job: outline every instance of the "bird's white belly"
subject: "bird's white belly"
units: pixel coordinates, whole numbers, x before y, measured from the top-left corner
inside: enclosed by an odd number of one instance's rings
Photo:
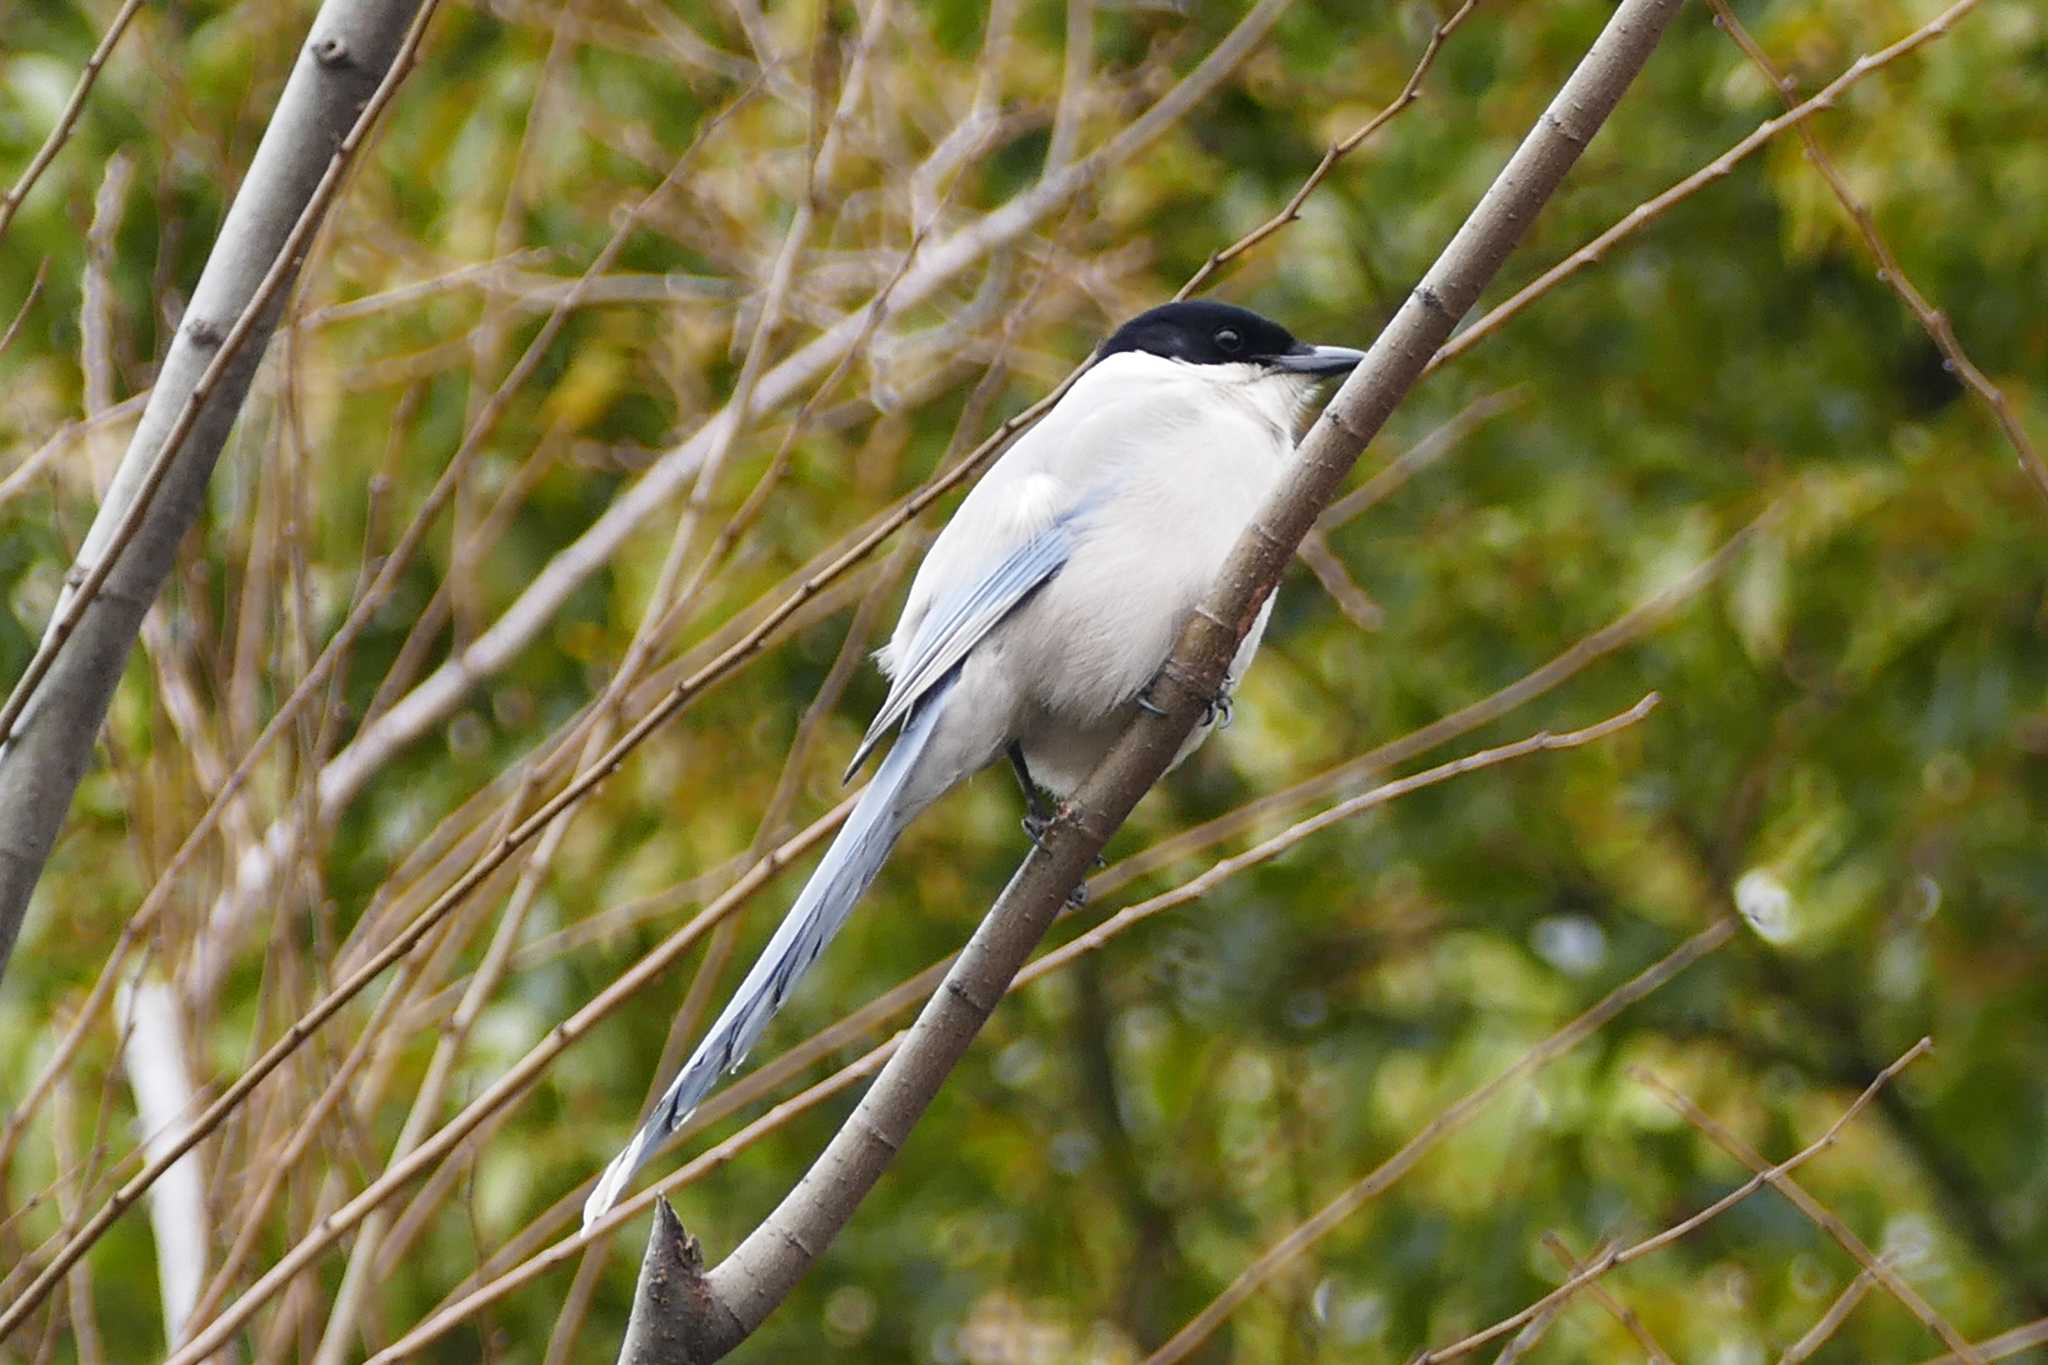
[[[1058,670],[1023,674],[1015,732],[1035,778],[1052,792],[1067,795],[1086,777],[1135,714],[1135,699],[1166,660],[1188,615],[1208,592],[1279,469],[1279,458],[1264,452],[1231,451],[1220,467],[1188,469],[1178,486],[1135,482],[1115,496],[1119,499],[1145,499],[1147,515],[1174,529],[1170,537],[1142,545],[1131,538],[1088,533],[1062,571],[1005,624],[999,647],[1013,658],[1058,659]],[[1233,663],[1232,677],[1242,676],[1266,624],[1263,612]],[[1134,507],[1106,508],[1103,523],[1129,526]],[[1182,758],[1207,736],[1205,726],[1191,736]]]

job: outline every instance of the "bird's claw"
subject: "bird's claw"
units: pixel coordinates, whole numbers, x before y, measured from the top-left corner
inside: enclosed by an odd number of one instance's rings
[[[1229,726],[1234,718],[1234,680],[1226,677],[1221,692],[1204,703],[1199,725],[1206,727],[1213,725]],[[1153,716],[1164,716],[1167,710],[1153,700],[1150,694],[1151,688],[1149,683],[1134,699],[1139,709]]]
[[[1227,689],[1205,704],[1200,724],[1205,727],[1215,725],[1225,728],[1229,727],[1234,718],[1234,701],[1232,693]]]
[[[1046,852],[1045,837],[1057,819],[1059,812],[1044,814],[1033,812],[1022,817],[1020,823],[1025,834],[1035,848],[1042,853]],[[1087,903],[1088,890],[1085,879],[1069,890],[1065,898],[1065,904],[1072,909],[1079,909]],[[1107,866],[1107,859],[1099,853],[1092,860],[1094,868],[1098,870]]]

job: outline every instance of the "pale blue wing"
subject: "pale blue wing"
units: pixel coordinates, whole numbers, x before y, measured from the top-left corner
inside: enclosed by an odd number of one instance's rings
[[[982,579],[938,601],[922,620],[901,661],[888,695],[847,769],[849,779],[879,742],[924,694],[949,674],[967,654],[998,622],[1061,569],[1072,552],[1071,526],[1074,518],[1071,514],[1030,538],[997,563]]]

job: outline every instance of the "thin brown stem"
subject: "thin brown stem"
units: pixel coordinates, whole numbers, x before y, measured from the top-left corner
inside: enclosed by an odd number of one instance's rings
[[[1733,935],[1733,922],[1722,918],[1696,934],[1531,1049],[1502,1071],[1443,1110],[1395,1153],[1262,1253],[1221,1293],[1149,1358],[1147,1365],[1164,1365],[1184,1358],[1202,1344],[1252,1294],[1362,1206],[1398,1181],[1440,1140],[1469,1122],[1511,1083],[1564,1055],[1627,1007],[1650,994],[1696,962],[1719,948]],[[1591,1276],[1578,1278],[1546,1299],[1544,1306],[1562,1302]],[[1520,1316],[1507,1330],[1517,1330],[1537,1315],[1533,1311]]]
[[[1965,353],[1946,314],[1933,306],[1912,282],[1877,229],[1874,214],[1832,162],[1809,125],[1802,123],[1798,130],[1806,154],[1848,216],[1878,265],[1878,278],[1896,292],[1942,354],[1945,368],[1960,379],[1987,406],[2011,445],[2020,466],[2044,497],[2048,497],[2048,465],[2032,442],[2012,401]],[[1796,82],[1782,72],[1742,25],[1725,0],[1708,0],[1719,26],[1726,31],[1780,95],[1789,110],[1797,107]]]
[[[1788,1176],[1769,1177],[1771,1185],[1807,1217],[1837,1241],[1854,1259],[1966,1365],[1984,1365],[1964,1336],[1878,1256],[1839,1218]],[[1771,1167],[1762,1155],[1682,1093],[1647,1071],[1633,1067],[1629,1073],[1651,1090],[1686,1121],[1754,1172],[1767,1172]]]
[[[57,155],[77,124],[85,103],[105,64],[130,22],[141,7],[142,0],[124,0],[88,59],[56,123],[20,177],[0,201],[0,238],[4,235],[30,190]]]
[[[1432,372],[1469,351],[1567,279],[1603,259],[1616,244],[1642,230],[1691,195],[1731,174],[1736,166],[1781,134],[1836,106],[1847,91],[1862,80],[1946,34],[1956,22],[1978,6],[1979,0],[1958,0],[1933,19],[1885,48],[1862,56],[1814,96],[1762,124],[1715,159],[1661,193],[1641,203],[1604,232],[1477,319],[1432,358],[1426,372]]]
[[[1317,165],[1278,212],[1227,247],[1213,253],[1176,294],[1175,299],[1185,299],[1204,285],[1219,269],[1253,249],[1298,219],[1304,204],[1336,168],[1337,163],[1359,147],[1421,96],[1421,88],[1447,38],[1475,9],[1479,0],[1464,0],[1456,10],[1434,28],[1414,69],[1396,97],[1350,134],[1330,145]]]
[[[1652,1335],[1636,1313],[1602,1284],[1594,1282],[1587,1285],[1588,1293],[1639,1345],[1652,1365],[1674,1365],[1672,1359]],[[1560,1260],[1568,1275],[1583,1271],[1584,1265],[1560,1234],[1550,1230],[1543,1235],[1541,1243]],[[1605,1248],[1595,1248],[1595,1258],[1602,1254]]]
[[[1901,1070],[1932,1049],[1931,1039],[1922,1039],[1884,1069],[1817,1140],[1784,1162],[1771,1167],[1692,1216],[1647,1239],[1600,1257],[1557,1289],[1516,1314],[1447,1347],[1423,1351],[1409,1365],[1427,1365],[1460,1357],[1524,1324],[1549,1305],[1616,1268],[1677,1241],[1756,1192],[1773,1179],[1791,1171],[1835,1145],[1841,1132]]]

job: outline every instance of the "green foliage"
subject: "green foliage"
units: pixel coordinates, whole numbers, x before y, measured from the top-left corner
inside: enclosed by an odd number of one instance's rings
[[[909,1146],[749,1359],[1140,1359],[1268,1246],[1415,1135],[1431,1117],[1713,918],[1757,896],[1783,912],[1782,933],[1743,935],[1566,1057],[1510,1089],[1241,1307],[1200,1358],[1398,1362],[1517,1310],[1562,1277],[1540,1239],[1554,1230],[1580,1254],[1677,1222],[1747,1177],[1663,1107],[1629,1069],[1640,1067],[1778,1160],[1817,1136],[1870,1076],[1924,1033],[1937,1044],[1800,1178],[1969,1337],[2048,1315],[2048,505],[1904,306],[1877,274],[1852,221],[1783,136],[1430,378],[1362,464],[1363,475],[1491,394],[1513,399],[1365,515],[1333,531],[1331,546],[1385,617],[1361,630],[1307,572],[1286,585],[1269,645],[1243,688],[1238,723],[1149,799],[1111,850],[1128,855],[1511,684],[1685,573],[1770,511],[1712,584],[1554,690],[1459,742],[1457,752],[1618,712],[1655,688],[1664,704],[1601,744],[1519,760],[1412,796],[1319,835],[1008,1000]],[[801,100],[687,62],[634,4],[451,9],[357,169],[161,609],[202,709],[202,739],[232,764],[336,626],[497,385],[626,208],[701,137],[684,187],[630,233],[615,275],[672,276],[662,299],[582,309],[551,344],[348,661],[338,707],[258,769],[246,811],[175,889],[154,961],[181,962],[235,863],[375,704],[415,622],[453,589],[413,678],[465,648],[735,384],[771,261],[806,191],[813,119]],[[1419,1],[1297,4],[1268,43],[1190,116],[1037,234],[884,327],[786,453],[789,469],[663,646],[692,668],[811,565],[969,442],[1037,396],[1122,315],[1168,295],[1213,253],[1280,207],[1333,140],[1397,93],[1448,11]],[[145,7],[0,251],[0,311],[44,287],[1,362],[0,480],[83,410],[82,324],[93,197],[110,156],[134,159],[135,185],[106,265],[116,399],[139,393],[164,346],[301,40],[311,7],[295,3]],[[903,563],[834,596],[644,745],[569,827],[529,916],[513,968],[478,1019],[441,1121],[709,899],[701,887],[596,933],[550,937],[714,872],[818,816],[881,688],[862,668],[800,753],[782,825],[761,829],[798,728],[866,595],[883,592],[884,630]],[[2048,445],[2048,20],[2031,0],[1993,0],[1812,125],[1917,285]],[[216,994],[190,1006],[196,1067],[230,1077],[429,885],[442,823],[587,707],[625,653],[655,587],[681,503],[652,518],[460,710],[383,766],[276,891]],[[1484,6],[1449,39],[1420,101],[1340,164],[1298,221],[1217,283],[1306,337],[1360,344],[1390,314],[1534,119],[1610,8],[1590,3]],[[212,795],[164,663],[138,654],[0,997],[0,1093],[27,1091],[96,979],[123,926]],[[387,1343],[585,1179],[629,1131],[690,976],[670,973],[549,1068],[373,1291],[367,1340]],[[909,168],[968,115],[987,12],[963,3],[900,7],[770,359],[865,302],[910,242]],[[1503,298],[1781,109],[1775,95],[1699,6],[1690,7],[1488,297]],[[994,771],[951,798],[908,837],[861,914],[773,1027],[757,1065],[961,943],[1021,851],[1008,777]],[[1676,1359],[1774,1358],[1855,1275],[1826,1234],[1767,1193],[1610,1282]],[[412,1013],[270,1215],[256,1267],[381,1169],[513,879],[495,879],[435,963],[442,995]],[[127,432],[118,424],[67,446],[0,509],[0,678],[24,666]],[[100,1172],[134,1142],[113,1027],[98,1024],[66,1076],[73,1133],[46,1102],[5,1177],[0,1265],[15,1264],[58,1230],[57,1206],[26,1207],[99,1132]],[[1014,118],[946,191],[949,229],[1037,182],[1063,75],[1064,7],[1029,0],[993,82]],[[1190,68],[1239,17],[1229,6],[1098,5],[1084,149]],[[30,0],[0,55],[0,178],[11,183],[48,130],[112,6]],[[267,1143],[282,1142],[370,1018],[377,992],[348,1010],[205,1151],[218,1220],[210,1274],[238,1228]],[[1927,1],[1774,0],[1739,7],[1757,37],[1808,93],[1935,13]],[[682,1220],[716,1258],[760,1221],[853,1104],[837,1095],[682,1190]],[[109,1359],[162,1350],[153,1247],[132,1213],[89,1259]],[[428,1349],[423,1359],[540,1362],[571,1276],[551,1274]],[[710,495],[701,545],[773,467],[798,403],[744,429]],[[1940,1345],[1883,1293],[1815,1358],[1916,1360]],[[835,95],[862,19],[853,6],[795,5],[765,20],[800,88],[822,22],[836,35]],[[574,1360],[609,1360],[631,1296],[638,1227],[610,1251]],[[1590,1302],[1574,1302],[1532,1361],[1630,1359],[1626,1334]],[[530,252],[502,270],[503,287],[441,286],[401,305],[322,322],[319,311]],[[806,865],[748,901],[731,948],[742,960],[766,936]],[[659,8],[729,55],[749,50],[730,7]],[[1181,858],[1071,923],[1192,877],[1223,850]],[[283,1311],[306,1314],[309,1344],[339,1280],[338,1254]],[[969,396],[1007,323],[1008,368],[985,411]],[[301,1327],[258,1317],[251,1348],[300,1349]],[[506,518],[483,552],[470,547],[502,495]],[[918,333],[965,317],[961,335],[919,348]]]

